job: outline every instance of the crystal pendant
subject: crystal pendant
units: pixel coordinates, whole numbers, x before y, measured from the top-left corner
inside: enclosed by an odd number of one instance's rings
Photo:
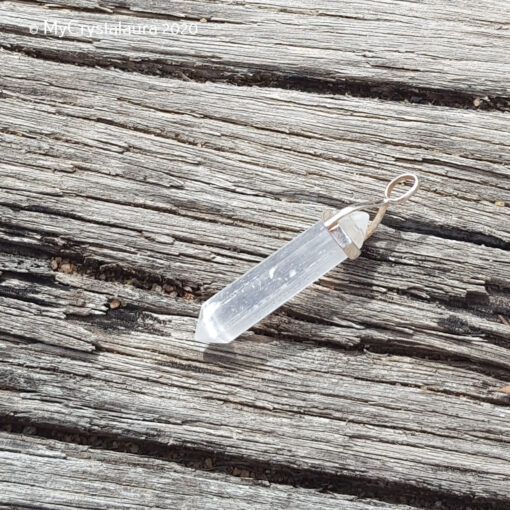
[[[334,229],[328,229],[324,222],[320,221],[296,237],[211,298],[202,305],[195,334],[196,340],[209,343],[229,343],[323,275],[348,258],[357,258],[368,228],[369,215],[365,212],[355,211],[338,220]]]

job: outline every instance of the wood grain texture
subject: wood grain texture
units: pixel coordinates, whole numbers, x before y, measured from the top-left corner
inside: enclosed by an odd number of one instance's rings
[[[472,366],[339,350],[308,343],[270,339],[259,334],[222,348],[208,348],[191,340],[198,306],[191,301],[114,282],[99,281],[84,275],[49,272],[35,277],[29,268],[38,261],[26,259],[19,270],[4,271],[1,294],[15,294],[25,301],[46,296],[45,307],[56,313],[74,307],[65,324],[80,324],[91,332],[96,350],[92,353],[50,345],[39,340],[47,334],[44,329],[28,341],[13,334],[3,334],[0,344],[2,367],[0,414],[4,417],[57,428],[188,447],[214,454],[218,452],[252,461],[323,472],[448,494],[506,501],[510,486],[510,458],[505,444],[510,432],[510,412],[507,395],[495,392],[505,380],[472,371]],[[113,296],[123,302],[123,308],[104,312]],[[21,330],[26,319],[20,317]]]
[[[1,486],[0,507],[18,508],[31,506],[48,509],[134,509],[145,508],[168,509],[264,509],[285,508],[308,509],[312,507],[331,509],[344,508],[348,510],[412,510],[410,506],[386,504],[371,500],[359,501],[355,498],[242,479],[183,467],[171,461],[164,461],[126,453],[106,451],[83,446],[27,436],[2,433],[0,437]]]
[[[509,195],[508,162],[508,126],[503,115],[343,98],[320,99],[306,94],[207,84],[192,84],[103,70],[81,70],[79,83],[69,77],[72,67],[4,54],[5,70],[1,146],[3,150],[2,235],[7,242],[100,264],[111,264],[189,285],[196,297],[206,298],[316,220],[325,207],[380,196],[385,182],[400,171],[418,171],[424,183],[417,198],[404,207],[391,209],[382,228],[366,246],[361,259],[329,274],[319,285],[303,293],[284,308],[294,319],[272,316],[261,331],[301,336],[352,346],[391,344],[473,359],[485,363],[509,367],[508,329],[497,316],[508,311],[510,215],[508,207],[495,205]],[[33,79],[33,72],[48,77],[41,83]],[[489,249],[480,242],[501,246]]]
[[[58,0],[49,4],[62,9],[45,9],[35,2],[1,2],[0,28],[3,32],[1,46],[54,58],[93,65],[130,67],[148,71],[215,78],[249,79],[267,74],[267,82],[280,78],[301,78],[333,82],[352,79],[367,83],[390,84],[467,92],[481,96],[489,95],[508,96],[510,91],[508,80],[510,43],[507,21],[510,17],[509,3],[504,0],[491,0],[478,5],[468,0],[458,0],[454,2],[428,0],[424,2],[404,1],[381,2],[376,0],[335,2],[328,0],[299,2],[299,6],[290,0],[228,2],[224,1],[181,1],[175,2],[135,0]],[[42,27],[44,20],[64,26],[71,21],[78,27],[102,26],[106,23],[141,24],[156,26],[159,33],[154,35],[117,35],[73,31],[65,35],[31,35],[28,28],[34,24]],[[161,33],[170,21],[199,22],[197,35],[175,35]]]
[[[387,486],[508,503],[510,476],[508,395],[495,391],[508,383],[510,331],[497,315],[509,316],[509,129],[506,115],[340,97],[322,97],[298,92],[192,83],[112,70],[82,68],[38,60],[4,51],[0,126],[0,300],[0,415],[3,419],[215,452],[258,463],[308,470]],[[416,200],[389,212],[384,224],[366,245],[361,258],[334,271],[230,346],[208,349],[192,340],[200,302],[319,218],[323,208],[339,207],[354,200],[379,197],[386,181],[401,171],[418,171],[424,184]]]

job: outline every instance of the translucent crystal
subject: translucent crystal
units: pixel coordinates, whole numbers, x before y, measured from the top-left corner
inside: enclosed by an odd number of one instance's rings
[[[202,305],[195,334],[196,340],[209,343],[229,343],[241,334],[347,258],[342,247],[352,241],[360,248],[363,243],[369,218],[366,212],[354,212],[339,221],[341,229],[337,230],[333,236],[320,221],[296,237],[211,298]]]

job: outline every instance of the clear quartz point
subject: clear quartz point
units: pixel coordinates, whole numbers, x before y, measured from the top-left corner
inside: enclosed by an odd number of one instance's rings
[[[328,231],[321,220],[296,237],[204,303],[201,308],[195,334],[195,340],[210,343],[229,343],[337,265],[347,259],[347,253],[354,243],[357,251],[362,246],[370,217],[364,212],[353,212],[339,221],[340,228],[332,232]]]

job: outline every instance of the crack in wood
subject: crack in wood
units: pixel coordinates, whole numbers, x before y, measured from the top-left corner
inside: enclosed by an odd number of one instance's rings
[[[7,4],[13,12],[2,26],[4,33],[19,31],[19,37],[14,36],[3,43],[5,48],[63,62],[77,63],[77,52],[82,65],[115,66],[121,69],[191,80],[225,81],[233,84],[284,88],[321,93],[345,94],[464,108],[509,110],[508,94],[495,94],[490,91],[507,91],[504,81],[505,69],[504,53],[505,41],[497,29],[498,20],[484,10],[460,4],[450,9],[412,6],[417,12],[403,16],[400,5],[380,7],[376,1],[361,6],[355,2],[345,2],[336,7],[327,2],[307,6],[301,9],[275,2],[261,5],[251,3],[193,2],[180,3],[176,6],[159,3],[155,5],[133,0],[123,2],[121,7],[116,1],[92,2],[85,6],[76,0],[58,1],[53,9],[43,9],[39,2],[12,2]],[[181,43],[178,53],[154,55],[152,50],[144,50],[144,41],[138,41],[139,52],[128,58],[129,49],[110,58],[92,49],[92,54],[67,46],[69,39],[58,48],[49,44],[36,45],[18,18],[39,16],[45,11],[61,23],[80,12],[84,22],[147,18],[151,20],[200,20],[205,31],[203,45]],[[76,43],[90,42],[112,44],[107,40],[83,38]],[[252,34],[248,43],[240,45],[239,40],[245,40],[247,30]],[[500,10],[506,12],[505,2],[499,2]],[[217,37],[222,44],[207,44]],[[273,49],[272,53],[264,54],[268,45]],[[230,48],[233,41],[237,43],[235,52]],[[361,41],[358,33],[367,33]],[[281,40],[273,34],[281,32]],[[309,58],[300,54],[304,49]],[[323,51],[329,59],[322,59]]]
[[[0,47],[38,59],[89,67],[100,67],[181,80],[191,80],[201,83],[209,82],[216,83],[224,83],[237,86],[272,88],[327,95],[345,95],[362,98],[373,98],[389,101],[431,105],[474,110],[510,112],[510,98],[502,96],[485,96],[483,102],[475,106],[480,94],[472,94],[458,91],[411,86],[401,83],[372,80],[357,80],[349,77],[338,81],[315,79],[300,75],[283,75],[255,70],[247,70],[245,74],[233,73],[227,68],[203,65],[199,70],[194,67],[177,66],[161,61],[122,61],[100,57],[82,56],[78,62],[74,54],[70,53],[24,47],[16,44],[3,45],[0,40]]]
[[[48,290],[62,291],[68,287],[56,278],[61,274],[82,275],[88,278],[93,278],[99,282],[112,282],[169,296],[174,298],[200,302],[204,299],[199,288],[193,288],[174,281],[164,280],[158,275],[127,270],[114,264],[102,264],[98,261],[78,259],[64,259],[55,256],[48,264],[54,272],[48,266],[44,274],[27,273],[22,263],[18,272],[14,266],[0,274],[0,295],[51,308],[52,304],[48,300]],[[469,362],[469,356],[462,356],[451,353],[438,353],[399,341],[381,343],[379,335],[406,334],[394,326],[388,329],[368,323],[364,324],[361,318],[357,320],[357,328],[368,329],[370,333],[360,331],[357,342],[334,342],[323,338],[319,340],[310,335],[299,333],[307,330],[311,327],[336,327],[335,322],[287,309],[276,313],[263,323],[252,329],[255,333],[274,340],[281,339],[287,342],[298,342],[336,349],[378,354],[411,356],[417,359],[428,359],[441,360],[445,362],[462,361],[468,369],[484,371],[483,367]],[[134,331],[158,333],[159,327],[154,328],[154,319],[147,312],[156,311],[163,312],[147,304],[126,302],[122,299],[108,297],[107,292],[104,298],[105,302],[118,301],[118,308],[106,310],[106,314],[92,315],[79,310],[66,312],[66,319],[83,324],[89,324],[107,331]],[[456,308],[452,306],[447,307],[453,313],[441,320],[438,324],[445,330],[464,337],[484,335],[484,331],[474,329],[463,319],[457,316],[455,312],[465,309],[464,302],[459,300]],[[495,345],[506,347],[507,341],[494,335],[486,340]],[[184,317],[194,316],[192,312],[181,310],[172,314]],[[494,310],[483,309],[487,317],[494,315]],[[9,284],[15,275],[15,284]],[[294,323],[289,327],[285,326],[290,321]],[[96,351],[103,349],[96,345]],[[473,307],[483,317],[482,312]]]
[[[451,510],[464,510],[469,507],[479,510],[499,510],[506,500],[483,498],[469,496],[457,497],[448,493],[420,488],[411,483],[405,484],[387,483],[379,484],[367,478],[333,475],[315,470],[299,469],[276,463],[262,463],[246,458],[228,454],[218,451],[213,452],[183,444],[168,445],[155,441],[113,435],[79,429],[60,427],[6,415],[0,417],[0,428],[6,432],[55,440],[62,442],[89,446],[94,449],[125,452],[175,463],[190,468],[212,472],[227,474],[235,477],[250,478],[255,480],[329,492],[356,496],[362,499],[374,499],[391,504],[397,504],[403,501],[418,508],[436,510],[439,506]]]
[[[50,263],[53,270],[57,272],[67,272],[84,275],[102,281],[115,282],[130,285],[136,288],[166,293],[173,297],[177,297],[201,303],[211,296],[208,292],[206,295],[199,285],[169,279],[157,274],[127,268],[117,264],[103,263],[99,260],[81,257],[77,254],[63,259],[56,251]],[[398,294],[429,303],[436,302],[444,307],[452,313],[437,323],[448,332],[477,337],[484,334],[482,329],[473,328],[467,321],[454,315],[456,311],[469,309],[482,318],[492,318],[501,313],[506,313],[510,304],[510,291],[498,286],[499,295],[506,299],[491,303],[487,294],[472,296],[467,294],[463,299],[451,296],[444,299],[429,297],[425,298],[402,289],[397,289]],[[91,321],[108,329],[125,328],[138,322],[131,319],[127,308],[121,310],[113,310],[107,318],[93,317],[77,319],[84,321]],[[399,353],[427,356],[427,351],[422,352],[413,348],[413,352],[394,346],[385,345],[386,352],[377,344],[373,346],[370,338],[361,336],[361,343],[352,346],[358,350],[374,348],[376,352],[396,353],[396,348]],[[281,321],[288,317],[310,324],[334,325],[334,323],[323,318],[319,319],[289,310],[275,313],[275,321]],[[294,341],[313,341],[309,337],[297,335],[293,333],[285,333],[262,326],[257,326],[253,329],[271,338],[283,338]],[[35,302],[33,297],[25,297],[21,289],[15,289],[9,294],[9,288],[2,288],[3,295]],[[27,281],[51,283],[51,279],[47,276],[23,275],[22,278]],[[491,343],[505,347],[508,340],[493,335],[488,339]],[[367,289],[351,289],[356,294],[367,295]],[[136,307],[129,306],[133,313],[139,313]],[[43,297],[39,304],[46,305]],[[4,278],[10,274],[4,271]],[[142,329],[147,326],[139,325]],[[348,346],[335,346],[342,348]],[[385,330],[379,326],[379,330]],[[358,323],[362,324],[361,318]],[[2,278],[0,273],[0,283]]]

